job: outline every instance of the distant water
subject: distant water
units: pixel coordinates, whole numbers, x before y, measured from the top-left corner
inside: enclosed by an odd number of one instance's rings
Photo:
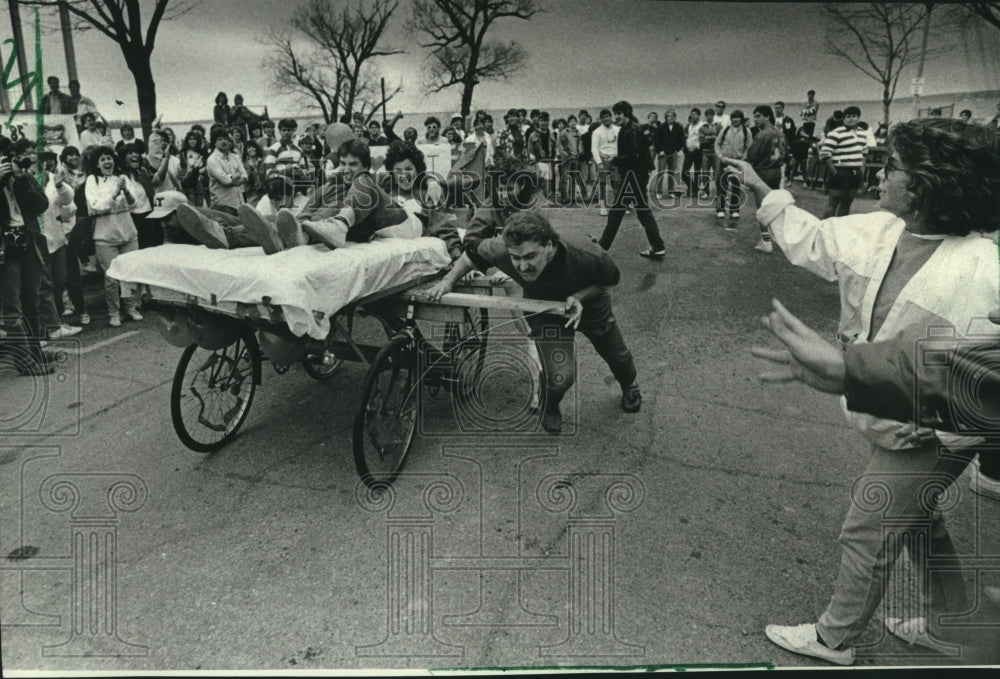
[[[962,109],[971,109],[974,120],[989,120],[997,111],[997,105],[1000,101],[1000,90],[988,90],[976,92],[928,95],[920,98],[920,108],[954,107],[954,118]],[[820,99],[820,119],[826,119],[834,110],[853,105],[861,107],[863,120],[874,126],[881,122],[883,113],[881,100],[843,101],[827,101]],[[643,123],[649,112],[656,111],[662,121],[665,109],[672,108],[677,112],[679,122],[684,122],[691,109],[696,106],[702,109],[718,100],[695,103],[632,103],[635,114]],[[424,119],[429,116],[437,116],[446,126],[454,110],[444,112],[404,112],[404,118],[397,123],[397,134],[410,125],[422,132]],[[896,97],[890,108],[890,122],[896,122],[917,117],[912,96]],[[567,108],[546,108],[552,120],[578,114],[580,109],[587,109],[595,120],[601,108],[610,108],[613,102],[578,105]],[[726,113],[739,108],[749,117],[754,107],[761,104],[773,105],[773,100],[750,102],[729,101],[724,99],[727,103]],[[171,126],[180,137],[193,124],[200,123],[207,128],[213,123],[212,119],[174,122],[164,122],[163,126]],[[804,101],[785,100],[786,112],[797,121]],[[322,117],[314,115],[295,116],[301,128],[314,122],[322,122]],[[502,117],[507,110],[488,109],[498,128],[502,123]],[[515,105],[527,109],[538,108],[527,101]],[[116,128],[120,123],[116,121],[110,124]],[[138,126],[138,121],[130,121],[133,125]],[[285,117],[275,115],[274,119]]]

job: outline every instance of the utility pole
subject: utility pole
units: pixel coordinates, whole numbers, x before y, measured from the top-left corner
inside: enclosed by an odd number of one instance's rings
[[[930,21],[934,3],[925,3],[927,10],[925,17],[920,56],[918,64],[918,70],[917,75],[911,86],[914,102],[915,112],[915,117],[919,117],[920,105],[920,98],[923,88],[923,74],[929,33]]]
[[[59,15],[64,45],[64,49],[67,65],[67,75],[69,80],[78,80],[78,76],[74,45],[72,35],[72,29],[70,19],[70,15],[67,2],[63,0],[59,4]]]
[[[29,73],[19,12],[18,0],[8,0],[13,38],[15,45],[18,68],[22,90],[24,94],[25,110],[34,110],[32,95],[32,85],[31,80],[28,76]],[[41,73],[36,75],[41,78]]]

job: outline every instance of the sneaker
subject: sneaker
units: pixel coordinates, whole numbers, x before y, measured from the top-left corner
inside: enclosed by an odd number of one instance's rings
[[[278,211],[276,219],[276,226],[279,237],[285,249],[308,244],[308,238],[303,232],[298,220],[293,212],[286,207]]]
[[[301,223],[301,229],[306,233],[317,241],[322,243],[331,249],[341,248],[346,245],[346,237],[347,229],[338,221],[309,221],[303,220]]]
[[[61,315],[63,317],[69,317],[75,314],[75,309],[70,305],[66,305]]]
[[[176,213],[178,221],[183,229],[192,237],[210,249],[228,249],[229,245],[224,231],[218,223],[204,216],[193,207],[186,204],[177,206]]]
[[[114,314],[109,317],[109,326],[114,328],[121,327],[122,323],[120,316],[118,314]]]
[[[542,428],[551,433],[557,433],[561,432],[562,418],[558,405],[551,408],[547,407],[542,411],[541,422]]]
[[[770,240],[766,241],[761,239],[755,247],[754,249],[763,253],[773,253],[773,244]]]
[[[921,617],[906,619],[887,617],[884,622],[886,628],[890,633],[905,642],[911,647],[918,646],[945,654],[951,654],[956,650],[954,646],[934,639],[927,631],[927,618]]]
[[[143,316],[138,310],[133,308],[126,311],[126,315],[130,320],[138,322],[143,320]]]
[[[654,250],[650,248],[640,252],[639,255],[645,258],[656,259],[664,259],[666,254],[665,250]]]
[[[740,217],[740,212],[738,211],[732,211],[730,214],[730,219],[739,219]]]
[[[91,320],[90,315],[84,312],[80,314],[79,321],[81,326],[85,326],[91,324]]]
[[[72,326],[64,324],[57,329],[49,332],[49,338],[52,340],[65,339],[79,334],[83,331],[83,327]]]
[[[642,400],[640,391],[637,384],[633,384],[623,391],[621,399],[621,407],[624,412],[629,413],[634,413],[640,410]]]
[[[726,214],[723,210],[717,210],[716,213],[716,217],[720,219],[721,219],[725,218]]]
[[[601,207],[599,212],[600,216],[604,217],[608,216],[608,209],[605,207]]]
[[[978,495],[996,500],[1000,500],[1000,480],[993,479],[983,474],[977,464],[969,484],[969,488]]]
[[[853,651],[849,649],[840,650],[830,649],[819,641],[815,624],[810,623],[794,626],[766,625],[765,633],[769,640],[781,647],[794,653],[819,658],[840,665],[854,665],[854,659]]]
[[[238,215],[242,223],[249,233],[262,248],[266,254],[270,255],[282,251],[284,247],[275,227],[268,223],[262,214],[250,205],[244,204],[238,207]]]

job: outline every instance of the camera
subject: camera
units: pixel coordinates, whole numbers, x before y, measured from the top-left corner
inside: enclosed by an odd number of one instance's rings
[[[926,337],[916,341],[915,386],[925,382],[947,385],[946,402],[942,403],[923,395],[918,387],[915,394],[915,416],[935,415],[941,420],[946,408],[958,435],[996,437],[1000,432],[1000,414],[995,407],[995,397],[988,398],[989,390],[995,389],[996,376],[1000,371],[1000,331],[986,319],[975,319],[969,330],[974,332],[959,338],[953,326],[930,326]]]

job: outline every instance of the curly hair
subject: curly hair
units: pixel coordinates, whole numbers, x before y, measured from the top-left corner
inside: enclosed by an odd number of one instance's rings
[[[91,147],[88,151],[86,158],[86,174],[101,178],[102,174],[99,164],[99,159],[103,156],[107,155],[114,159],[115,166],[112,174],[119,174],[121,171],[121,166],[119,158],[114,149],[109,146],[104,145],[102,146]]]
[[[405,160],[410,160],[413,164],[417,174],[423,173],[427,170],[424,154],[412,143],[399,140],[395,140],[389,146],[385,156],[384,165],[387,170],[392,171],[396,164]]]
[[[520,245],[528,241],[533,241],[541,245],[557,244],[561,239],[547,218],[540,212],[533,210],[527,210],[513,213],[506,221],[502,233],[502,237],[506,246]]]
[[[896,124],[890,129],[887,141],[889,148],[897,152],[907,174],[907,190],[913,195],[913,209],[922,216],[928,228],[937,234],[963,236],[973,231],[991,233],[1000,230],[1000,139],[995,130],[954,119],[929,118]]]

